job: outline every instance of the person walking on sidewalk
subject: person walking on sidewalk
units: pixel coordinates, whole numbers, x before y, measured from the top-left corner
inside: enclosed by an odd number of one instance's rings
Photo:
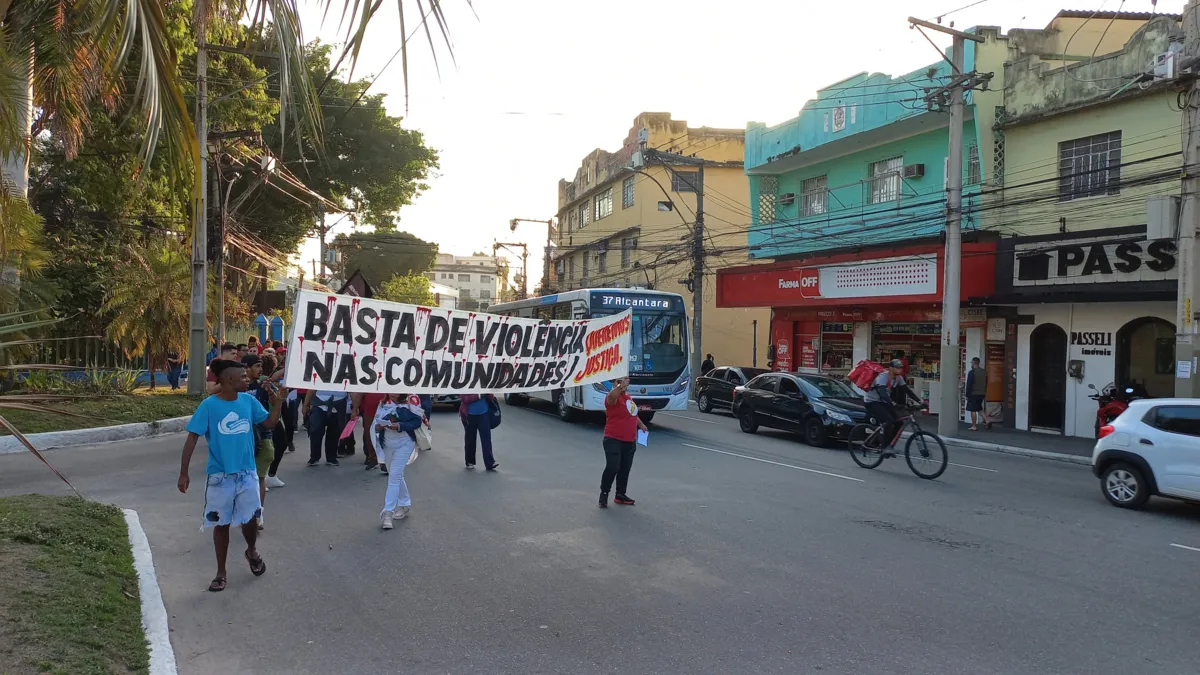
[[[180,384],[183,362],[180,356],[178,348],[174,347],[170,347],[167,352],[166,357],[168,371],[167,372],[167,379],[172,391],[176,391],[180,388]]]
[[[476,440],[477,436],[482,447],[482,451],[485,468],[489,471],[494,471],[499,465],[494,458],[491,435],[491,417],[489,407],[492,394],[481,395],[467,394],[461,397],[460,408],[460,415],[465,431],[465,464],[467,469],[474,469],[476,464]]]
[[[241,363],[215,359],[211,368],[217,375],[221,388],[217,394],[205,398],[197,407],[186,428],[188,434],[184,444],[177,486],[180,492],[186,494],[190,486],[189,465],[199,437],[204,436],[208,446],[203,527],[212,529],[218,570],[207,590],[215,592],[223,591],[227,583],[226,565],[231,525],[239,525],[247,545],[245,555],[254,576],[262,576],[266,571],[266,565],[256,547],[258,529],[255,520],[262,512],[255,465],[255,424],[272,428],[278,423],[285,391],[277,389],[270,396],[271,410],[267,411],[257,399],[247,393],[248,379]]]
[[[425,423],[418,396],[413,395],[391,394],[376,410],[372,427],[376,437],[376,452],[383,465],[390,464],[384,507],[380,514],[381,528],[385,530],[393,529],[395,520],[405,519],[411,507],[411,497],[404,476],[406,465],[415,448],[415,430]]]
[[[306,466],[315,467],[320,463],[323,442],[327,466],[339,466],[338,455],[339,440],[344,427],[348,408],[349,396],[345,391],[325,390],[309,390],[304,399],[303,412],[308,421],[307,429],[310,440],[310,458]]]
[[[981,367],[981,361],[977,356],[971,359],[971,367],[967,374],[965,386],[966,402],[966,410],[971,413],[971,431],[978,431],[978,423],[981,418],[987,429],[991,429],[992,423],[984,409],[984,404],[987,392],[987,374],[985,369]]]
[[[622,505],[634,505],[635,501],[627,495],[628,479],[636,449],[637,431],[648,429],[639,417],[637,405],[627,391],[629,384],[628,378],[620,378],[614,382],[605,399],[606,420],[602,444],[605,456],[605,467],[602,475],[599,508],[607,508],[609,492],[615,477],[616,487],[615,503]]]

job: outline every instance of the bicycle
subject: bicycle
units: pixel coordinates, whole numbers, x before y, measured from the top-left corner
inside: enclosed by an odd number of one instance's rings
[[[905,446],[905,459],[911,471],[919,477],[929,480],[937,479],[945,470],[948,463],[948,456],[944,442],[934,433],[922,430],[912,413],[920,408],[909,408],[910,415],[900,418],[896,435],[888,446],[884,448],[883,425],[861,423],[852,428],[847,438],[850,453],[853,460],[862,468],[871,469],[877,468],[883,461],[899,439],[906,427],[911,427],[912,432]]]

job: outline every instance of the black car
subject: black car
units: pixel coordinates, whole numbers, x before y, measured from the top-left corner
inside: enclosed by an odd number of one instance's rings
[[[696,383],[695,399],[700,412],[708,413],[715,409],[731,409],[733,402],[733,391],[735,387],[743,385],[759,375],[770,372],[764,369],[726,366],[715,368],[706,375],[697,378]]]
[[[847,383],[826,376],[782,373],[770,373],[757,376],[745,385],[735,388],[733,410],[742,432],[755,433],[760,425],[802,433],[807,443],[814,446],[823,444],[831,439],[844,439],[852,427],[866,419],[865,406],[861,398]]]

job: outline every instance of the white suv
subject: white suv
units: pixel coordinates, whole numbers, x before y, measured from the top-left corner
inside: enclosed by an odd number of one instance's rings
[[[1154,494],[1180,499],[1200,501],[1200,399],[1145,399],[1133,401],[1128,409],[1108,425],[1102,427],[1093,454],[1093,472],[1100,480],[1103,493],[1111,504],[1124,508],[1139,508]]]

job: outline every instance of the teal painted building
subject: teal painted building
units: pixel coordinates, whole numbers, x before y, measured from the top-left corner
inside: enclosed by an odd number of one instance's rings
[[[951,65],[943,60],[902,76],[861,73],[818,91],[818,99],[808,102],[797,117],[772,127],[750,122],[746,130],[745,167],[750,186],[752,224],[747,234],[751,258],[782,258],[936,236],[945,226],[945,171],[947,154],[949,113],[929,109],[924,100],[926,92],[938,89],[950,79]],[[983,176],[972,96],[968,92],[964,130],[964,231],[979,228],[979,216],[974,213]],[[965,57],[966,70],[975,68],[974,44],[969,42]]]

